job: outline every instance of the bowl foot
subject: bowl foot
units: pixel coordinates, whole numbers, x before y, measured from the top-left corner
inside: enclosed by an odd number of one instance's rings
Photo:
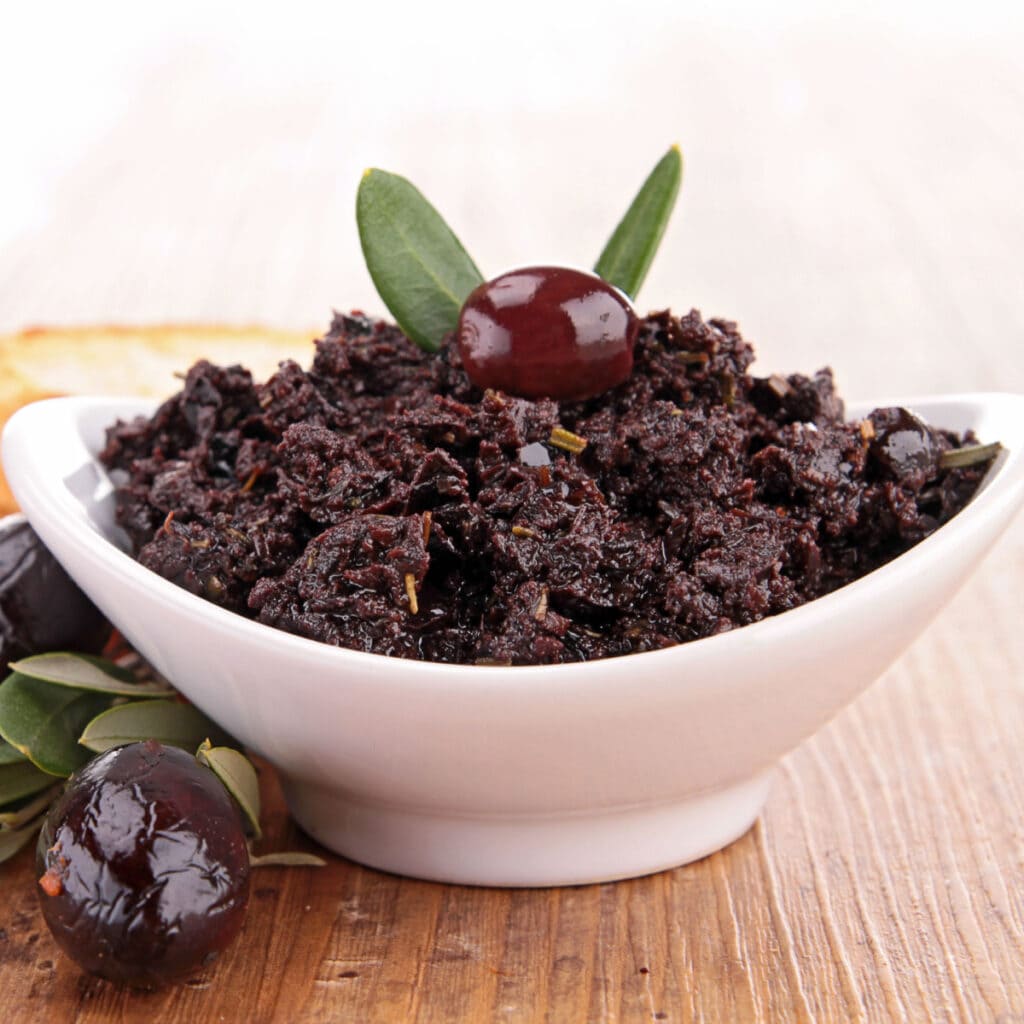
[[[482,886],[539,887],[596,883],[645,875],[693,861],[713,853],[748,831],[767,799],[772,773],[767,771],[740,783],[678,802],[592,814],[583,813],[533,817],[526,816],[484,817],[424,814],[356,802],[328,789],[297,780],[283,779],[286,798],[295,820],[309,835],[336,853],[380,870],[433,881]]]

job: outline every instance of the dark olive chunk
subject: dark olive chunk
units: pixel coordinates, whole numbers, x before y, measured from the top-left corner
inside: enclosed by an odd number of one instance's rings
[[[249,896],[249,858],[241,814],[219,779],[188,752],[148,741],[115,748],[92,760],[73,776],[45,821],[38,844],[39,896],[45,921],[62,949],[86,971],[110,980],[140,988],[154,988],[184,978],[211,962],[234,938],[243,924]]]
[[[869,447],[869,455],[874,465],[885,477],[899,481],[909,481],[919,488],[926,481],[938,475],[941,448],[931,428],[910,411],[900,406],[874,410],[869,417],[874,431]]]

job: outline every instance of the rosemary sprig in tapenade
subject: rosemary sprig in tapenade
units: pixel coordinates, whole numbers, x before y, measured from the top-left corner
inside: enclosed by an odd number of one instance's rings
[[[941,453],[940,464],[943,469],[964,468],[983,463],[993,458],[1001,452],[1002,446],[998,441],[993,443],[968,445]]]

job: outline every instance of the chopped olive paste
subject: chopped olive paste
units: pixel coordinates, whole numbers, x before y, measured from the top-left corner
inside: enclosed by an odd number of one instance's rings
[[[289,360],[267,383],[255,384],[246,369],[197,363],[181,390],[151,417],[111,427],[102,460],[120,475],[117,515],[143,565],[213,603],[289,632],[357,650],[444,662],[526,664],[588,660],[659,648],[730,630],[800,605],[869,572],[915,544],[957,513],[972,496],[988,464],[944,470],[939,456],[969,440],[926,425],[904,408],[879,409],[861,422],[846,423],[829,369],[807,376],[750,376],[753,350],[730,321],[702,319],[696,310],[681,318],[659,312],[642,321],[632,376],[600,397],[575,403],[522,399],[472,386],[450,339],[437,356],[423,353],[392,326],[357,315],[336,316],[308,372]]]

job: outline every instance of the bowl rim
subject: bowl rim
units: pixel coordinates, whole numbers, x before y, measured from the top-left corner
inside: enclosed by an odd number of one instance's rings
[[[524,689],[531,683],[547,688],[556,682],[566,686],[592,679],[595,675],[654,667],[657,659],[676,662],[675,669],[684,672],[687,660],[723,655],[730,644],[785,640],[787,634],[806,632],[818,618],[833,618],[871,598],[879,587],[940,555],[942,549],[954,547],[965,530],[982,529],[989,518],[1012,514],[1012,505],[1024,497],[1024,395],[1007,392],[968,392],[850,402],[847,419],[896,404],[915,410],[938,405],[974,410],[974,417],[1000,407],[1016,411],[1020,428],[1014,437],[1000,439],[1004,447],[968,505],[960,513],[914,547],[876,569],[830,593],[789,610],[725,632],[663,648],[583,662],[515,666],[436,662],[400,658],[333,645],[283,631],[207,602],[141,565],[80,514],[84,506],[64,485],[65,473],[58,478],[47,475],[48,463],[33,445],[31,458],[27,456],[28,440],[70,426],[74,428],[74,443],[88,456],[82,466],[91,463],[106,481],[110,478],[81,434],[80,416],[106,409],[111,420],[150,414],[161,402],[136,396],[71,396],[46,399],[26,405],[12,416],[3,430],[3,461],[11,488],[33,527],[44,518],[60,523],[61,532],[99,573],[112,573],[131,586],[150,591],[152,597],[191,622],[200,617],[255,647],[275,647],[277,654],[317,660],[325,669],[401,670],[404,682],[443,682],[446,690],[457,684],[476,690],[489,684],[502,687],[510,680]]]

